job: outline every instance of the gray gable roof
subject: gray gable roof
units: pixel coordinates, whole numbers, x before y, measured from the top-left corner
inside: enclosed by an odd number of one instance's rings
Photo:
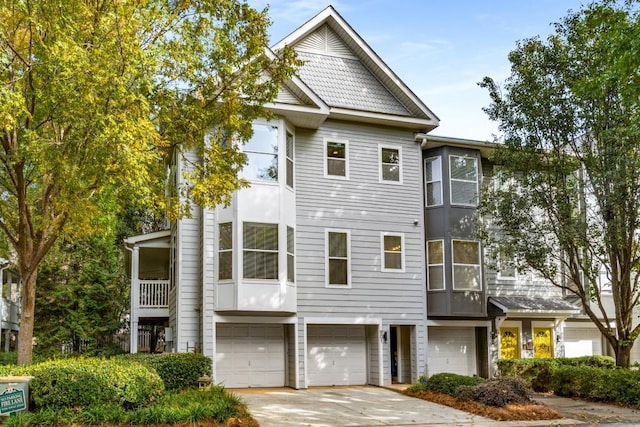
[[[439,120],[435,115],[397,76],[331,6],[329,6],[273,47],[275,52],[287,45],[292,46],[304,62],[298,74],[301,80],[329,106],[329,117],[401,126],[420,131],[428,132],[438,125]]]

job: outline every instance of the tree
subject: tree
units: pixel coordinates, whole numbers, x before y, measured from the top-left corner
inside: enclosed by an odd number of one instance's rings
[[[257,12],[241,0],[125,0],[121,1],[83,0],[0,0],[0,132],[0,227],[15,252],[22,281],[21,323],[18,346],[18,363],[23,364],[31,362],[36,284],[39,264],[61,236],[67,242],[92,232],[101,209],[118,207],[127,199],[144,200],[150,208],[167,211],[174,216],[187,214],[191,202],[206,207],[226,202],[232,191],[247,184],[236,176],[246,159],[229,140],[245,141],[251,133],[251,120],[268,114],[262,106],[275,98],[279,85],[293,73],[296,61],[290,48],[274,54],[265,51],[268,24],[267,11]],[[193,151],[201,160],[188,169],[189,184],[165,193],[165,171],[170,159]]]
[[[493,157],[501,184],[487,194],[479,212],[489,217],[500,233],[487,233],[490,227],[485,224],[484,233],[499,256],[515,257],[519,268],[531,268],[568,294],[577,296],[585,312],[615,351],[617,366],[629,366],[631,347],[640,332],[640,326],[634,324],[634,311],[640,297],[638,285],[640,261],[640,76],[640,19],[636,2],[605,1],[570,13],[555,25],[555,32],[545,40],[534,38],[520,41],[510,54],[511,74],[502,88],[487,76],[480,85],[488,89],[493,103],[485,110],[491,118],[498,121],[504,136]],[[598,277],[604,273],[608,279],[615,312],[606,311],[605,296]]]

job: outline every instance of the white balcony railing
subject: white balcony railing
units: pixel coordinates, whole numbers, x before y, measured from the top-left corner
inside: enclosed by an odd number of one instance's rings
[[[168,308],[169,284],[169,280],[140,280],[140,291],[139,308]]]

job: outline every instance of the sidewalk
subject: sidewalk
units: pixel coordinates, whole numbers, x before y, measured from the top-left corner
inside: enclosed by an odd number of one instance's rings
[[[624,424],[640,425],[640,410],[616,405],[585,401],[568,398],[559,397],[548,394],[540,394],[538,393],[533,395],[533,399],[550,407],[553,408],[566,418],[579,420],[589,425]]]

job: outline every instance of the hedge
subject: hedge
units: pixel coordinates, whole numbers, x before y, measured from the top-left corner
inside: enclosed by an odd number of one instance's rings
[[[550,391],[550,386],[554,371],[560,367],[567,366],[580,366],[597,367],[609,369],[615,368],[615,361],[612,357],[606,356],[583,356],[585,357],[567,358],[521,359],[511,359],[507,360],[503,359],[498,361],[498,369],[501,376],[518,377],[524,380],[527,385],[535,391],[542,392]]]
[[[171,391],[176,391],[198,387],[198,379],[204,375],[211,376],[212,370],[212,362],[210,358],[201,354],[191,353],[179,353],[147,354],[139,353],[116,356],[118,360],[132,360],[154,369],[162,379],[166,390]]]
[[[625,369],[607,369],[584,366],[561,366],[554,370],[551,385],[552,391],[559,396],[581,398],[606,402],[612,402],[640,407],[640,371]]]
[[[461,375],[452,373],[438,373],[428,378],[426,382],[420,387],[424,390],[427,390],[436,393],[441,393],[455,396],[457,392],[458,387],[465,386],[474,386],[485,381],[485,378]]]
[[[19,366],[3,374],[33,376],[30,386],[31,397],[38,408],[56,407],[81,408],[97,404],[116,404],[126,408],[137,408],[153,403],[164,392],[164,385],[157,373],[141,364],[108,359],[88,358],[56,360],[33,365]]]

